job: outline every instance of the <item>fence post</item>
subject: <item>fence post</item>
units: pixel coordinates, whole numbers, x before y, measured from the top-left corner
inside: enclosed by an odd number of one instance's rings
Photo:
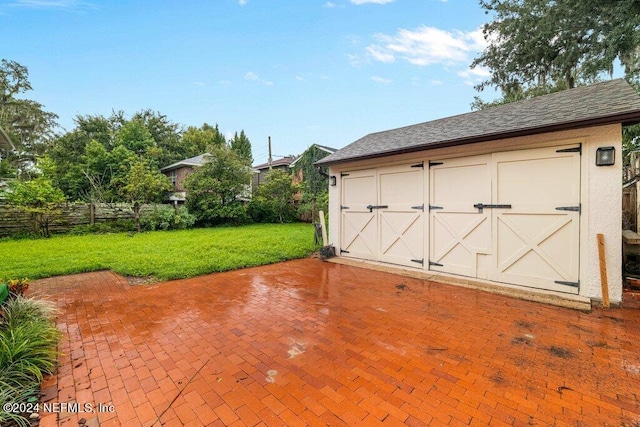
[[[95,206],[93,202],[90,202],[89,207],[90,221],[90,225],[94,225],[95,223]]]

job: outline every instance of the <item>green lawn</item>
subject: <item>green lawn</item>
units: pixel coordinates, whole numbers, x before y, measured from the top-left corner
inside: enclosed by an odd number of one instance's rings
[[[55,236],[49,239],[4,241],[0,243],[0,277],[5,279],[26,277],[32,280],[45,277],[108,269],[123,275],[141,277],[152,276],[160,280],[166,280],[189,277],[250,266],[262,265],[307,256],[315,249],[313,236],[314,230],[311,224],[265,224],[234,227],[148,232],[131,235],[125,233],[117,234],[74,236]]]

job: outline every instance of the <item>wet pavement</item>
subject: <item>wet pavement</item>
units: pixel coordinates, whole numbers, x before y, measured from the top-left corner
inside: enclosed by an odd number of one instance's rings
[[[30,291],[48,295],[61,309],[57,324],[63,333],[59,371],[43,382],[44,403],[71,404],[71,412],[59,412],[65,405],[51,406],[41,414],[40,426],[85,426],[278,425],[581,425],[640,426],[640,294],[626,294],[624,308],[594,309],[590,314],[468,289],[305,258],[268,266],[152,285],[130,286],[125,279],[108,271],[53,278],[33,283]],[[75,413],[73,403],[90,408],[93,412]]]

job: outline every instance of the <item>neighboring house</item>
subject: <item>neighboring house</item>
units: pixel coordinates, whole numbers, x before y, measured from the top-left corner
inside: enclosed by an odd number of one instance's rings
[[[184,184],[185,179],[195,171],[195,169],[201,166],[206,162],[206,158],[211,155],[208,152],[200,155],[177,162],[162,168],[160,171],[168,177],[173,186],[173,193],[168,199],[175,204],[185,203],[186,195],[186,191]]]
[[[534,298],[557,298],[584,306],[603,297],[596,235],[602,233],[604,237],[610,301],[618,303],[622,300],[621,207],[622,125],[640,122],[640,97],[622,78],[469,113],[368,135],[315,163],[327,167],[335,184],[329,187],[330,241],[339,256],[396,265],[439,278],[506,291],[520,290],[520,296]]]
[[[290,172],[289,167],[296,157],[289,156],[277,160],[273,160],[271,164],[265,163],[259,165],[253,166],[254,173],[252,183],[252,188],[255,193],[258,186],[265,182],[266,176],[271,169],[282,170],[288,173]]]

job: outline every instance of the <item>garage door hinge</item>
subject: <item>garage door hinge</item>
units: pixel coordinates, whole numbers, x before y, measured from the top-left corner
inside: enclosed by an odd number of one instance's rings
[[[349,176],[349,174],[347,173],[341,173],[340,176],[342,177]]]
[[[561,211],[574,211],[580,213],[581,211],[581,204],[580,204],[577,206],[558,207],[557,207],[554,209]]]
[[[342,254],[343,253],[350,253],[350,252],[346,250],[340,249],[340,253]]]
[[[341,205],[340,208],[342,210],[351,209],[347,206],[345,206]]]
[[[554,281],[554,283],[564,285],[578,288],[580,283],[579,281],[575,282],[563,281]]]
[[[411,165],[411,168],[424,168],[424,162],[422,162],[418,164]]]
[[[443,265],[444,264],[440,264],[435,262],[429,261],[429,266],[435,266],[442,267]]]
[[[443,165],[443,162],[431,162],[430,160],[429,165],[430,168],[434,166]]]
[[[418,210],[420,210],[424,212],[424,204],[421,205],[413,206],[412,205],[411,209]]]
[[[444,208],[440,206],[430,205],[429,204],[429,208],[430,212],[432,210],[440,210]]]
[[[424,259],[412,259],[409,261],[423,265],[424,263]]]
[[[582,154],[581,148],[581,144],[577,147],[556,150],[557,153],[561,153],[576,152]]]

